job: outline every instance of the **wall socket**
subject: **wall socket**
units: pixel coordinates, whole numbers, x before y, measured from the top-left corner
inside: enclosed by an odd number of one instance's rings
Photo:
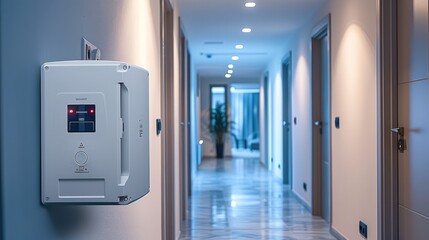
[[[307,191],[307,185],[304,181],[303,186],[304,191]]]
[[[84,38],[82,38],[81,43],[81,60],[100,60],[101,58],[101,51],[93,44],[86,39]]]
[[[367,226],[364,222],[360,221],[359,222],[359,231],[362,236],[366,239],[367,239],[368,229],[367,231]]]

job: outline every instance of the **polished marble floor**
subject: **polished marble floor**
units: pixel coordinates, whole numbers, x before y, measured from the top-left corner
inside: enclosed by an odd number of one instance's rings
[[[293,196],[288,186],[282,185],[280,181],[273,179],[264,168],[260,166],[258,159],[233,158],[224,160],[210,159],[203,160],[196,178],[193,182],[193,190],[189,205],[188,220],[180,238],[181,240],[208,239],[230,240],[243,239],[304,240],[311,239],[326,240],[336,239],[329,232],[329,226],[322,218],[312,216]]]

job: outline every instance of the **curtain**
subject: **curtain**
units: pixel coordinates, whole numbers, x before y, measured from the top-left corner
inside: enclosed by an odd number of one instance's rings
[[[251,92],[252,93],[240,92],[231,92],[231,113],[232,121],[235,122],[233,132],[236,136],[238,141],[247,140],[251,138],[259,138],[259,93]],[[236,145],[235,141],[232,142]],[[234,146],[237,148],[240,146]]]

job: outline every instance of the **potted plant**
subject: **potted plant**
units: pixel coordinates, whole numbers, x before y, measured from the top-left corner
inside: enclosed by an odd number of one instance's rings
[[[224,154],[224,146],[227,134],[231,134],[234,138],[234,134],[232,134],[231,130],[233,122],[229,121],[229,116],[226,110],[225,104],[221,104],[217,103],[214,108],[211,109],[210,116],[209,131],[213,139],[216,144],[216,154],[217,158],[223,158]]]

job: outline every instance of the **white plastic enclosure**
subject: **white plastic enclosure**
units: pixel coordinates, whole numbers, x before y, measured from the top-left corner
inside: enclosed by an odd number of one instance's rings
[[[127,204],[140,198],[148,193],[150,188],[149,181],[149,78],[147,71],[139,67],[122,62],[106,61],[66,61],[45,63],[41,68],[41,200],[43,204],[60,203],[91,204]]]

